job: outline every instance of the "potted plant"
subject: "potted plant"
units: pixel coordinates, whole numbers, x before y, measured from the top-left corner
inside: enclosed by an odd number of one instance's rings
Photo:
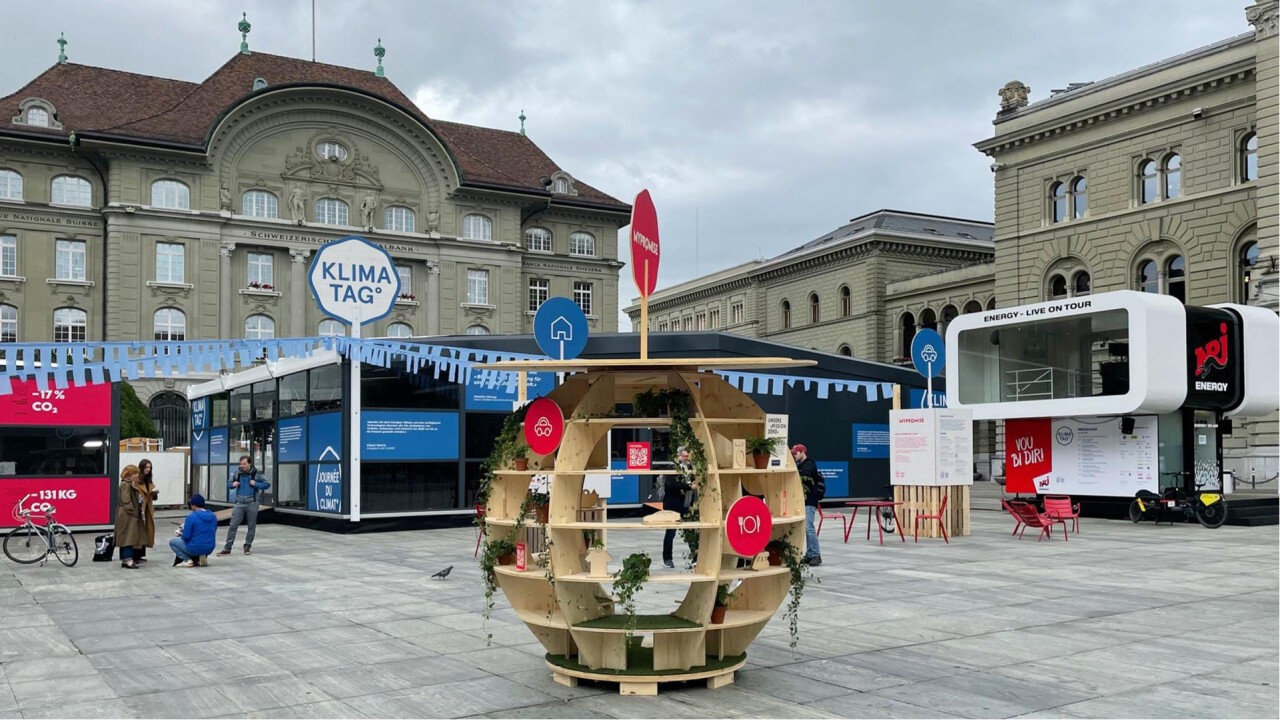
[[[791,580],[790,597],[785,615],[789,623],[790,645],[794,649],[798,642],[798,612],[803,593],[810,575],[810,567],[804,564],[795,547],[784,539],[780,538],[772,540],[766,545],[771,565],[786,565],[790,572]],[[778,561],[773,561],[776,556]]]
[[[536,522],[544,525],[548,523],[549,517],[549,507],[550,497],[548,493],[530,490],[527,495],[525,503],[526,507],[521,509],[526,512],[528,508],[532,508],[534,512]]]
[[[716,596],[714,605],[711,616],[711,624],[721,624],[724,622],[729,602],[732,596],[732,592],[727,584],[722,584],[717,586]]]
[[[781,566],[783,562],[783,553],[795,551],[784,539],[775,539],[768,542],[766,546],[766,551],[768,554],[768,561],[770,566]]]
[[[511,457],[511,462],[515,470],[520,471],[527,471],[529,462],[528,456],[529,446],[522,440],[516,440],[514,444],[509,450]]]
[[[756,469],[764,469],[768,467],[770,457],[775,450],[780,440],[779,438],[751,437],[746,439],[746,448],[748,453],[752,455]]]
[[[485,618],[487,619],[493,606],[493,595],[497,585],[495,567],[502,565],[510,565],[515,563],[515,545],[508,539],[494,539],[485,543],[480,562],[485,588],[486,605]]]
[[[648,580],[650,572],[651,558],[647,553],[635,553],[624,559],[621,569],[614,574],[613,592],[629,618],[627,629],[629,635],[634,631],[636,622],[635,601],[635,595],[641,588],[644,582]]]

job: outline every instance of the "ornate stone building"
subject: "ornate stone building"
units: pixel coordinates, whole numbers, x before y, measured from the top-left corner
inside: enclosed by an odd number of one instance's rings
[[[563,171],[523,131],[509,132],[431,119],[383,75],[380,45],[377,71],[363,71],[249,51],[246,42],[238,54],[200,83],[191,83],[70,63],[62,53],[57,64],[0,100],[0,341],[162,340],[307,336],[342,333],[344,328],[320,314],[306,282],[309,259],[317,246],[342,235],[361,234],[386,248],[397,262],[404,289],[390,316],[364,329],[364,335],[410,336],[531,332],[532,312],[547,296],[570,296],[584,308],[595,331],[617,330],[617,229],[629,221],[629,206]],[[142,396],[181,390],[181,381],[140,383]]]
[[[853,219],[842,227],[775,257],[752,261],[654,293],[649,300],[650,330],[657,332],[715,329],[882,362],[908,362],[910,341],[917,327],[936,327],[950,312],[985,307],[992,297],[988,270],[985,282],[947,284],[931,282],[924,293],[901,284],[910,277],[949,271],[980,275],[992,258],[991,223],[881,209]],[[640,306],[635,302],[623,310],[638,324]]]

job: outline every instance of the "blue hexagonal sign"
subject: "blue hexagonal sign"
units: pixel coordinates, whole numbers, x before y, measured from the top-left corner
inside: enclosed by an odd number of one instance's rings
[[[348,324],[368,324],[389,314],[400,292],[400,279],[391,256],[384,249],[362,237],[348,236],[325,244],[317,252],[307,278],[314,298],[323,312]]]

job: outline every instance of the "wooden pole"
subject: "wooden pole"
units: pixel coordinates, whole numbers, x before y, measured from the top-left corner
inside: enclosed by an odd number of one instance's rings
[[[522,406],[528,401],[527,383],[527,371],[517,371],[518,383],[518,403]]]

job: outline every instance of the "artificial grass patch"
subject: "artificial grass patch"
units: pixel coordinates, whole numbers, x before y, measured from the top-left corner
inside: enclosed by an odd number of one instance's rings
[[[648,615],[636,614],[634,631],[642,631],[701,628],[702,624],[671,615]],[[624,630],[628,629],[630,617],[625,614],[615,614],[601,617],[578,624],[575,628],[592,629],[605,629]]]
[[[747,654],[730,656],[720,659],[708,657],[705,665],[692,667],[688,670],[673,669],[653,670],[653,649],[640,647],[639,638],[633,638],[634,642],[628,642],[627,670],[605,669],[593,669],[581,664],[574,659],[561,655],[546,654],[546,660],[554,665],[575,672],[622,676],[677,676],[719,670],[734,666],[744,661]]]

